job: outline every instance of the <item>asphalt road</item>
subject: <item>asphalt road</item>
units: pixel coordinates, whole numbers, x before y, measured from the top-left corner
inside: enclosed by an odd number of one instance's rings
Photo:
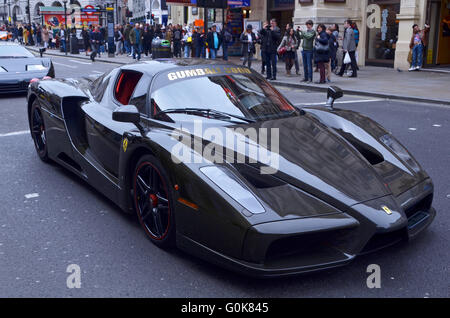
[[[450,171],[450,108],[436,105],[416,104],[354,96],[346,96],[335,106],[358,111],[370,116],[390,130],[411,151],[433,179],[435,186],[434,206],[438,214],[430,228],[413,242],[400,244],[375,253],[360,257],[348,266],[317,273],[281,279],[260,280],[243,277],[214,266],[176,250],[167,253],[150,243],[134,218],[126,215],[98,192],[71,174],[54,164],[44,164],[37,157],[27,126],[25,96],[0,96],[0,172],[1,176],[0,223],[0,297],[256,297],[450,297],[449,267],[450,225]],[[57,77],[74,77],[100,73],[115,66],[111,64],[54,58]],[[289,89],[280,89],[292,102],[301,104],[325,102],[325,94]],[[366,286],[367,268],[371,263],[381,266],[381,289],[370,289]],[[78,264],[81,269],[81,289],[69,289],[66,285],[68,264]]]

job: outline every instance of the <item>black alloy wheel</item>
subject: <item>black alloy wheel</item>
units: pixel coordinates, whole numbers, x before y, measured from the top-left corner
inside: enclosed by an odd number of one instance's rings
[[[49,162],[48,154],[46,133],[45,126],[43,118],[42,113],[37,102],[38,101],[34,101],[31,109],[30,118],[30,123],[31,133],[35,146],[37,152],[40,159],[45,162]]]
[[[133,178],[133,188],[135,208],[140,223],[150,240],[157,245],[164,248],[174,245],[175,239],[175,228],[173,212],[172,194],[170,185],[166,173],[155,157],[150,155],[146,155],[141,158],[136,166]]]

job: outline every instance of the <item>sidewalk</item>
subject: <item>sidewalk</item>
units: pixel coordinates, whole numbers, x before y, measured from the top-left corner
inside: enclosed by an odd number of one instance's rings
[[[422,71],[410,72],[402,71],[398,71],[392,68],[366,66],[360,67],[357,78],[339,77],[333,74],[331,84],[309,84],[299,83],[304,77],[294,75],[290,77],[286,77],[285,64],[281,60],[278,64],[278,69],[277,80],[272,82],[276,85],[292,87],[320,91],[326,91],[328,86],[335,85],[343,89],[345,94],[368,96],[430,103],[450,105],[450,92],[448,84],[450,80],[450,74],[444,72]],[[103,53],[101,58],[96,58],[96,61],[110,63],[114,63],[120,65],[132,63],[133,59],[125,55],[110,57]],[[66,56],[58,50],[48,50],[43,56]],[[252,62],[252,68],[258,71],[261,71],[261,63],[258,59]],[[83,52],[77,55],[67,54],[71,58],[90,59]],[[242,64],[241,57],[230,57],[230,61],[236,64]],[[319,80],[319,73],[314,73],[314,81]],[[143,55],[141,61],[150,60],[152,59]],[[300,60],[300,74],[303,74],[303,68]],[[28,47],[29,49],[37,52],[38,48],[32,47]],[[293,67],[293,72],[295,75],[295,70]]]

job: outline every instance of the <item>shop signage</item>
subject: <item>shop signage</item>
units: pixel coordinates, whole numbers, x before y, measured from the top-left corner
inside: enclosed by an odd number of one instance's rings
[[[366,12],[371,14],[367,17],[367,27],[370,29],[377,28],[381,28],[381,10],[379,5],[375,4],[371,4],[367,6]]]

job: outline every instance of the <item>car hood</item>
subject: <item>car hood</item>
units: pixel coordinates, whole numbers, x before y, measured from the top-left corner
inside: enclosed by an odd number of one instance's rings
[[[206,119],[202,121],[202,130],[196,129],[191,121],[183,121],[183,129],[188,131],[197,138],[202,140],[204,145],[203,158],[206,150],[212,150],[211,144],[220,148],[227,156],[226,160],[239,170],[239,154],[241,160],[245,155],[245,165],[253,167],[263,178],[280,180],[281,184],[286,183],[337,207],[350,206],[392,194],[388,184],[383,178],[372,163],[350,143],[333,129],[321,122],[315,116],[308,114],[281,119],[225,127],[217,125],[218,121]],[[227,136],[230,130],[234,128],[234,133],[244,137],[247,150],[242,151],[242,147],[238,147],[236,142],[230,143],[228,138],[216,138],[213,133],[207,133],[209,128],[213,128],[223,136]],[[254,129],[258,132],[266,132],[266,143],[261,137],[265,133],[258,135],[259,139],[249,138],[244,132],[250,128]],[[275,148],[271,141],[273,136],[279,142]],[[255,159],[255,151],[251,155],[250,144],[257,153]],[[409,178],[415,178],[411,174],[407,174]],[[228,155],[234,153],[233,158]],[[416,184],[421,180],[415,180]]]
[[[0,58],[0,66],[4,68],[8,72],[0,73],[0,75],[23,73],[47,73],[48,70],[29,72],[26,70],[27,65],[38,65],[40,64],[48,68],[50,65],[50,60],[47,58],[37,58],[39,57],[34,58],[30,57],[31,58]]]

